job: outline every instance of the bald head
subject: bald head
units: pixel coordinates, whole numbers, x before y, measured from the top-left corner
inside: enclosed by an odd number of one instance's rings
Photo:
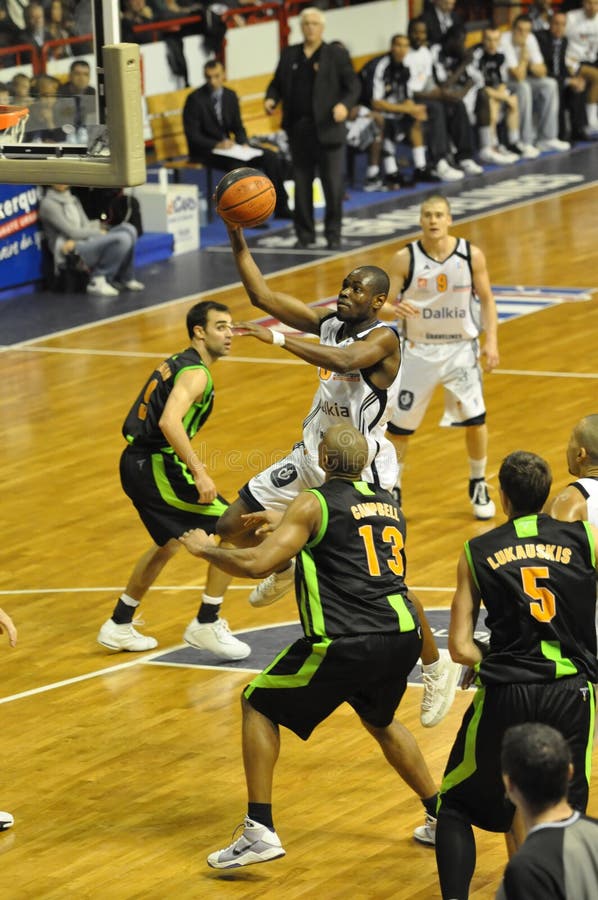
[[[340,424],[329,428],[321,440],[319,451],[320,464],[326,473],[327,477],[338,476],[356,480],[360,478],[363,468],[367,465],[368,455],[368,447],[366,439],[357,429],[350,425]]]
[[[595,478],[595,473],[598,469],[598,414],[593,414],[583,418],[573,427],[567,449],[567,459],[569,472],[576,477],[582,477],[588,474]]]

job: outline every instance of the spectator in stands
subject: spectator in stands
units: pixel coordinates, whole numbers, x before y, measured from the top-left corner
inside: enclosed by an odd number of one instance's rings
[[[427,45],[427,27],[423,18],[410,20],[408,32],[410,48],[403,63],[408,67],[410,75],[408,87],[411,95],[416,102],[425,104],[428,113],[427,142],[428,149],[435,163],[434,167],[415,173],[420,180],[453,181],[462,178],[464,173],[477,175],[482,169],[473,161],[473,135],[466,108],[462,100],[450,90],[446,90],[435,82],[432,50]],[[455,145],[461,171],[451,166],[448,161],[451,142]]]
[[[519,105],[521,138],[524,146],[528,148],[533,145],[539,151],[550,150],[563,151],[569,149],[570,144],[558,138],[558,87],[555,79],[547,77],[547,69],[536,37],[532,33],[531,19],[526,15],[519,15],[513,21],[511,30],[502,34],[499,44],[499,50],[504,54],[508,75],[508,87],[517,96]],[[536,119],[536,128],[534,134],[534,115]],[[528,152],[527,157],[534,156]]]
[[[9,105],[11,101],[9,85],[4,83],[0,82],[0,105]]]
[[[473,48],[470,70],[477,79],[479,87],[476,99],[475,117],[478,128],[480,149],[479,156],[482,161],[500,165],[515,163],[526,150],[521,144],[519,130],[519,111],[517,97],[509,91],[504,80],[505,72],[505,56],[498,51],[500,36],[499,30],[494,28],[484,29],[482,43]],[[497,125],[504,115],[506,122],[507,141],[510,149],[502,145],[498,140]]]
[[[431,4],[427,4],[422,16],[422,18],[426,25],[428,45],[431,47],[442,42],[443,36],[452,25],[464,25],[462,17],[454,12],[455,4],[455,0],[432,0]]]
[[[143,44],[148,43],[152,41],[152,35],[150,31],[135,33],[133,29],[135,25],[150,24],[156,20],[153,10],[146,2],[146,0],[123,0],[123,6],[121,14],[121,23],[122,41]]]
[[[400,187],[402,180],[396,160],[396,144],[407,139],[413,150],[415,177],[422,178],[424,173],[428,172],[424,130],[424,124],[428,119],[426,106],[422,103],[416,103],[410,95],[409,86],[409,70],[403,62],[409,51],[409,41],[405,35],[394,35],[391,41],[390,53],[384,55],[377,60],[372,73],[371,103],[374,110],[384,115],[384,124],[383,162],[385,173],[385,182],[392,190]],[[379,179],[379,175],[374,172],[366,186],[372,189]],[[456,178],[462,178],[461,173],[457,173]]]
[[[51,36],[51,40],[67,39],[74,35],[74,27],[72,21],[64,8],[62,0],[51,0],[48,17],[47,26],[47,31]],[[51,49],[50,54],[51,58],[56,59],[73,56],[73,51],[71,45],[66,44]]]
[[[18,73],[14,75],[10,84],[10,89],[13,105],[29,105],[32,101],[32,79],[24,73]]]
[[[553,13],[552,4],[552,0],[535,0],[530,5],[528,12],[532,25],[532,30],[536,35],[541,32],[549,29]]]
[[[559,137],[563,140],[584,140],[586,136],[585,94],[587,85],[585,79],[579,74],[574,74],[580,67],[568,66],[567,61],[568,40],[566,36],[566,15],[556,11],[551,19],[549,30],[538,32],[537,37],[549,76],[556,80],[559,91]]]
[[[39,207],[40,220],[57,271],[66,265],[66,258],[70,253],[78,256],[89,269],[90,279],[87,289],[87,293],[110,297],[118,296],[120,290],[141,291],[145,286],[135,278],[133,267],[137,230],[128,222],[123,222],[108,231],[101,221],[88,219],[80,202],[65,184],[56,184],[48,187]]]
[[[598,131],[598,0],[583,0],[582,8],[567,12],[566,34],[568,41],[567,64],[573,74],[582,76],[588,85],[586,100],[587,125],[590,132]]]
[[[71,63],[68,81],[60,85],[58,93],[59,97],[55,111],[55,119],[58,124],[71,126],[70,133],[74,134],[75,140],[80,143],[87,143],[88,138],[87,127],[96,120],[96,92],[94,87],[90,85],[91,74],[90,65],[86,60],[78,59]]]
[[[204,67],[205,84],[188,95],[183,111],[183,124],[188,145],[190,159],[226,172],[247,164],[263,169],[275,186],[277,199],[274,215],[279,218],[292,218],[284,185],[284,161],[281,154],[264,146],[260,147],[262,154],[248,161],[241,156],[223,155],[218,150],[231,154],[235,149],[242,154],[242,148],[249,148],[248,138],[241,116],[238,96],[234,91],[223,86],[226,78],[224,66],[217,60],[209,60]]]
[[[0,0],[0,49],[8,48],[18,44],[21,31],[24,29],[24,10],[26,3],[19,0]],[[1,67],[8,67],[16,64],[16,58],[12,55],[8,54],[0,56],[0,63]]]
[[[42,74],[35,81],[33,87],[34,100],[28,104],[30,111],[25,132],[25,140],[32,142],[59,142],[65,139],[65,135],[61,127],[57,122],[55,116],[55,110],[60,83],[57,78],[47,74]]]
[[[342,203],[344,191],[344,160],[346,136],[346,121],[360,94],[360,86],[347,51],[338,46],[332,46],[323,41],[325,18],[319,9],[307,7],[300,14],[303,43],[284,48],[272,80],[267,90],[264,105],[267,114],[271,114],[280,101],[283,106],[283,127],[289,135],[295,191],[294,221],[298,247],[306,247],[315,242],[315,228],[312,185],[317,169],[320,175],[326,204],[324,228],[329,249],[339,249],[341,237]]]
[[[25,27],[19,36],[19,42],[32,45],[39,51],[45,42],[51,40],[52,37],[46,26],[44,6],[34,0],[24,10]]]

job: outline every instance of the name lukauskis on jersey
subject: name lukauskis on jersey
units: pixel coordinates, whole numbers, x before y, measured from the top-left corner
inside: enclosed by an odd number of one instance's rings
[[[534,544],[531,543],[513,546],[509,546],[497,551],[491,556],[486,557],[487,562],[494,571],[501,566],[514,561],[532,559],[539,559],[558,562],[566,565],[570,562],[572,554],[571,548],[558,545]]]
[[[398,521],[400,520],[398,510],[390,504],[379,502],[363,502],[355,505],[350,508],[354,519],[359,520],[374,516],[390,517]]]
[[[424,307],[422,310],[422,319],[462,319],[466,317],[466,310],[454,307],[428,308]]]
[[[325,400],[321,405],[321,410],[326,416],[349,417],[349,408],[345,406],[341,406],[337,403],[331,403]]]

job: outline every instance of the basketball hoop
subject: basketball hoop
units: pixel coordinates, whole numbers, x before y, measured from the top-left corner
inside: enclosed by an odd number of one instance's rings
[[[29,107],[0,105],[0,145],[21,143],[24,135],[26,123],[29,117]]]

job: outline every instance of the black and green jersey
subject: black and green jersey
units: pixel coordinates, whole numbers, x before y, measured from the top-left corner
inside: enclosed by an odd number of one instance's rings
[[[465,550],[473,577],[487,611],[486,625],[490,631],[490,651],[480,664],[479,675],[483,684],[548,682],[563,677],[580,674],[592,681],[598,680],[598,663],[596,657],[596,577],[594,540],[586,522],[560,522],[546,515],[532,515],[513,520],[465,543]]]
[[[180,353],[167,358],[152,374],[144,386],[124,422],[122,432],[128,442],[138,448],[152,450],[168,450],[169,446],[158,424],[166,403],[178,377],[185,371],[192,369],[204,369],[208,378],[202,398],[192,405],[182,421],[187,434],[191,440],[212,412],[214,396],[213,380],[209,370],[194,347],[190,347]]]
[[[317,535],[308,542],[297,558],[296,591],[301,621],[308,638],[331,638],[372,633],[392,633],[413,631],[419,625],[414,607],[406,597],[405,572],[405,520],[393,497],[382,488],[360,481],[353,483],[334,477],[321,487],[310,491],[320,501],[322,516],[321,525]]]

